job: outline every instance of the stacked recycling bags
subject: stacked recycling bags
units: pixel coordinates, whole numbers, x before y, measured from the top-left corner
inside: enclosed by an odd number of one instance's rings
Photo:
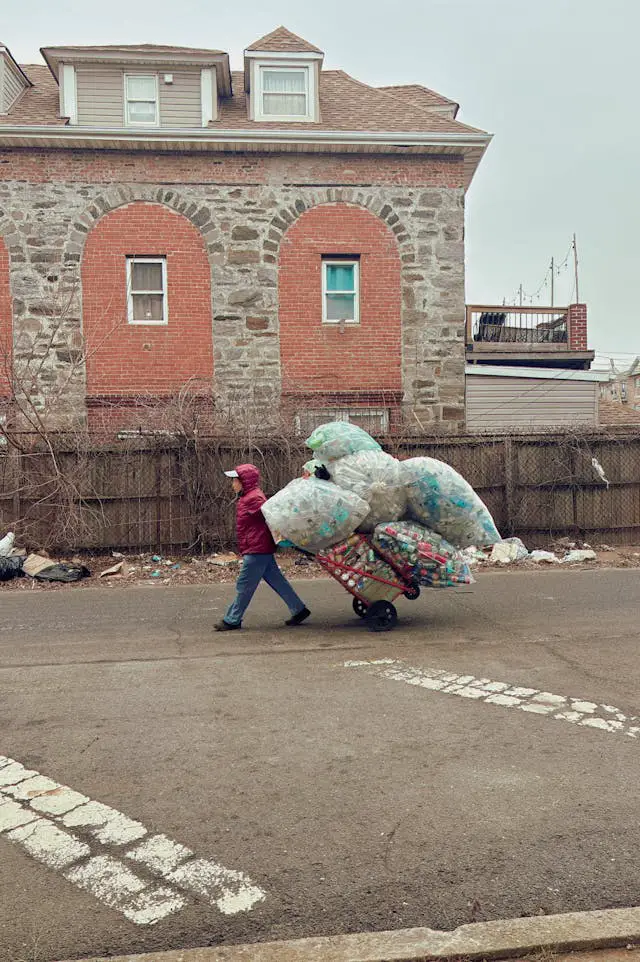
[[[277,542],[286,541],[313,553],[333,547],[357,531],[367,535],[369,545],[399,571],[407,582],[434,587],[447,587],[469,583],[474,579],[458,550],[472,545],[485,546],[501,540],[490,513],[475,491],[458,472],[444,462],[425,457],[400,461],[385,453],[377,442],[358,426],[344,422],[332,422],[319,427],[306,442],[313,453],[313,460],[304,467],[309,474],[318,465],[326,467],[332,481],[320,480],[313,476],[291,482],[263,506],[263,512]]]

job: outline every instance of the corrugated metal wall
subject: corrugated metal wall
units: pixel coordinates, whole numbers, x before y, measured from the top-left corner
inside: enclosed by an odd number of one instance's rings
[[[467,430],[471,432],[493,432],[505,429],[543,430],[551,426],[564,427],[573,425],[592,426],[597,425],[597,402],[598,382],[556,377],[547,378],[468,375],[466,379],[466,418]]]

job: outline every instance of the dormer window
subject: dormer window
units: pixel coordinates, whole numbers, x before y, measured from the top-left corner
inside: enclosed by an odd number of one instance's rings
[[[259,121],[311,122],[317,120],[317,68],[314,62],[300,62],[299,56],[294,62],[282,55],[273,58],[263,55],[264,59],[252,61],[251,102],[252,119]]]
[[[260,112],[263,118],[288,119],[308,119],[311,112],[309,108],[309,81],[310,71],[308,67],[283,67],[261,66],[259,74],[260,80]]]
[[[125,75],[125,119],[126,125],[137,126],[157,126],[159,114],[158,107],[158,88],[157,75],[153,74],[147,75],[136,75]]]

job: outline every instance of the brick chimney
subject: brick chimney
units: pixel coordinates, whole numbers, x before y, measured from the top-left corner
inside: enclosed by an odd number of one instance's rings
[[[569,306],[567,315],[568,337],[569,348],[573,350],[584,351],[588,350],[587,339],[587,305],[583,303],[578,304],[573,304]]]

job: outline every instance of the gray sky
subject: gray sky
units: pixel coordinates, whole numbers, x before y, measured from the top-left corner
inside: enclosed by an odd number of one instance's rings
[[[289,0],[268,4],[258,0],[229,4],[159,0],[110,0],[98,4],[93,0],[29,0],[24,4],[7,2],[0,23],[0,37],[20,62],[40,62],[40,45],[152,42],[215,47],[229,51],[233,66],[240,67],[243,48],[281,23],[326,51],[325,66],[341,69],[370,84],[423,83],[461,103],[459,119],[496,135],[469,191],[467,209],[467,302],[497,303],[513,298],[521,282],[530,295],[539,289],[552,256],[562,263],[576,231],[580,261],[580,297],[589,307],[589,342],[602,356],[640,354],[640,315],[634,282],[640,270],[638,157],[640,130],[637,117],[640,77],[637,38],[640,31],[640,4],[635,0],[411,0],[392,3],[381,0]],[[556,278],[556,303],[568,303],[574,289],[572,268]],[[548,303],[549,288],[542,289],[539,303]]]

